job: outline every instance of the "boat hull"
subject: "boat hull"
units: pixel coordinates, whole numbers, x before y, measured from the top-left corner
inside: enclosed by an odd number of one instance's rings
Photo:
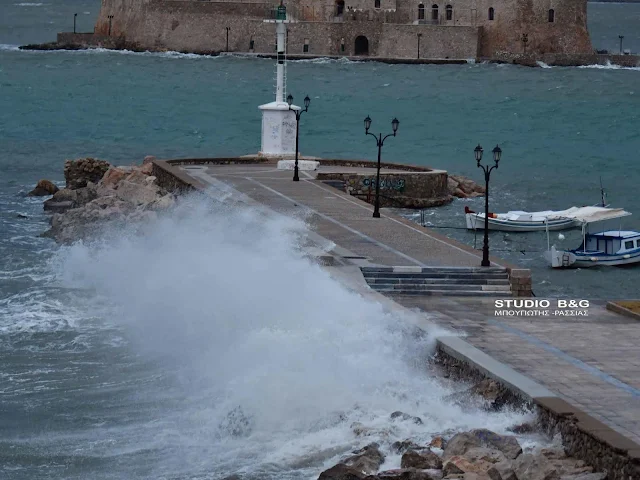
[[[565,219],[551,220],[546,223],[539,221],[518,221],[504,220],[490,217],[488,223],[488,229],[491,230],[517,232],[525,232],[546,231],[547,229],[550,231],[564,230],[576,227],[578,223],[572,219]],[[467,229],[472,230],[484,230],[484,216],[474,213],[465,213]]]
[[[556,250],[554,246],[548,253],[548,258],[552,268],[584,268],[600,266],[618,266],[631,265],[640,263],[640,252],[621,254],[608,254],[573,251]]]

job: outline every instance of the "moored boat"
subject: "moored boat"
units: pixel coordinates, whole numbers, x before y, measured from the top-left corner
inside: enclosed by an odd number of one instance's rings
[[[594,217],[583,222],[582,228],[583,242],[578,248],[570,250],[559,250],[553,245],[546,254],[552,268],[578,268],[598,266],[619,266],[640,263],[640,231],[630,230],[606,230],[594,233],[588,233],[589,225],[593,223],[627,216],[632,214],[621,209],[617,209],[606,216]]]
[[[564,230],[581,226],[579,215],[583,208],[603,208],[601,207],[573,207],[569,209],[561,211],[542,211],[536,212],[514,211],[510,211],[506,213],[489,213],[488,218],[488,230],[494,230],[517,232],[551,231]],[[476,213],[465,206],[465,216],[467,229],[474,230],[484,230],[485,217],[485,213]]]

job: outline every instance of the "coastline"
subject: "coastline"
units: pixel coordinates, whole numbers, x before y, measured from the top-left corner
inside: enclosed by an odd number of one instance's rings
[[[505,54],[493,57],[480,57],[465,59],[433,58],[398,58],[363,56],[342,56],[303,54],[295,54],[287,55],[287,61],[299,61],[324,59],[331,60],[346,60],[352,62],[375,62],[389,64],[428,65],[461,65],[479,63],[508,64],[531,67],[576,67],[596,65],[609,66],[617,66],[627,68],[640,68],[640,55],[630,54],[620,55],[591,53],[593,54],[544,54],[540,55],[522,54]],[[121,39],[106,37],[110,41],[86,39],[93,34],[75,34],[83,36],[84,40],[76,42],[71,41],[21,45],[17,49],[36,51],[84,50],[101,49],[139,53],[174,53],[214,57],[225,56],[248,58],[277,59],[277,54],[214,51],[210,50],[186,50],[176,51],[157,48],[144,48],[136,44]]]

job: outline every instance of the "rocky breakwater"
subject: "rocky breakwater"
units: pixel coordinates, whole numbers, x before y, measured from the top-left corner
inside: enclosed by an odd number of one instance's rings
[[[515,425],[507,429],[510,434],[499,434],[487,429],[477,429],[461,432],[444,431],[433,436],[430,441],[421,443],[416,439],[409,438],[392,443],[385,449],[378,443],[371,443],[345,457],[337,464],[321,473],[318,480],[549,480],[605,480],[608,474],[597,472],[583,461],[568,456],[562,447],[555,446],[547,448],[541,446],[523,448],[517,436],[537,433],[539,424],[534,422]],[[509,391],[493,380],[484,379],[467,389],[448,396],[445,401],[464,407],[488,411],[498,411],[507,405],[514,405]],[[355,422],[351,427],[356,439],[376,435],[384,439],[386,435]],[[390,414],[391,423],[408,422],[419,425],[423,423],[420,417],[398,411]],[[383,465],[389,467],[397,456],[401,456],[399,468],[381,469]]]
[[[80,239],[89,240],[99,234],[105,226],[117,223],[124,225],[156,218],[157,211],[171,207],[175,202],[175,197],[156,184],[156,178],[151,175],[153,157],[146,157],[142,166],[114,166],[103,160],[88,158],[66,161],[64,169],[66,184],[65,188],[55,191],[52,197],[44,202],[44,210],[52,213],[51,228],[42,235],[52,238],[58,243],[69,244]]]
[[[485,187],[482,186],[469,179],[462,176],[448,175],[448,187],[450,195],[459,198],[469,198],[481,196],[485,194]]]
[[[373,443],[353,452],[339,463],[320,474],[318,480],[438,480],[444,479],[457,480],[603,480],[608,476],[604,473],[594,473],[592,468],[582,461],[567,456],[562,448],[544,448],[524,452],[515,435],[501,435],[486,429],[476,429],[466,432],[460,432],[447,439],[442,436],[436,436],[426,445],[420,445],[409,439],[391,444],[391,453],[401,454],[400,468],[378,471],[386,458],[378,443]],[[417,417],[402,414],[395,416],[410,421],[416,421]]]

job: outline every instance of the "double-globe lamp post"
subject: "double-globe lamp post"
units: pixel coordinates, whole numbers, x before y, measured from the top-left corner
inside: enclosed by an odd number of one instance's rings
[[[489,215],[489,185],[490,175],[493,169],[497,169],[501,158],[502,151],[498,145],[493,149],[493,157],[495,165],[489,167],[481,164],[483,153],[483,148],[479,145],[474,149],[475,159],[477,163],[477,167],[483,169],[485,178],[485,211],[484,232],[483,255],[481,266],[486,267],[490,267],[489,254],[489,246],[488,233],[489,225],[488,221]]]
[[[296,134],[295,151],[295,155],[294,174],[293,181],[299,181],[298,164],[298,156],[299,134],[299,125],[300,117],[303,112],[307,112],[310,104],[310,99],[307,95],[304,99],[304,109],[295,109],[291,108],[293,97],[290,93],[287,97],[287,102],[289,106],[289,110],[293,111],[296,117]]]
[[[396,117],[391,121],[393,133],[389,134],[382,138],[382,133],[376,135],[369,132],[372,121],[368,115],[364,120],[365,134],[373,136],[376,140],[378,151],[378,153],[376,183],[376,188],[373,218],[380,218],[379,203],[380,178],[381,158],[381,149],[386,139],[391,136],[395,137],[399,126],[399,122]]]

